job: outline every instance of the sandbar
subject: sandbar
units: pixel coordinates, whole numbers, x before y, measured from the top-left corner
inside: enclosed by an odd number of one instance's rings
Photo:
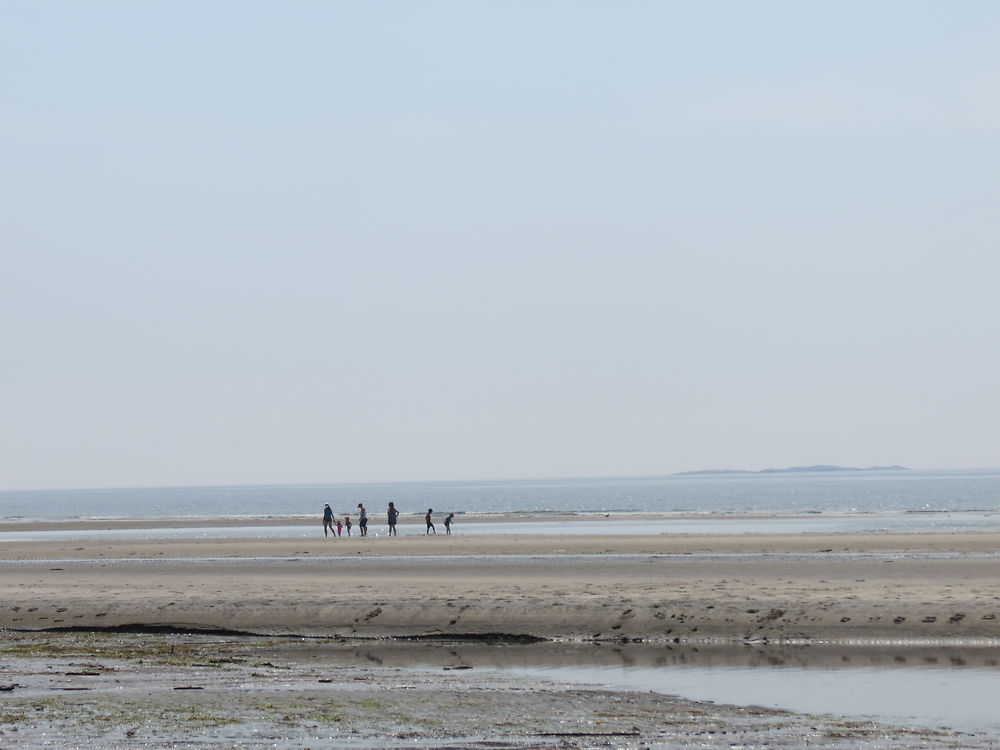
[[[933,534],[557,537],[530,535],[428,537],[411,533],[397,538],[304,539],[206,539],[64,542],[0,542],[0,627],[19,629],[148,627],[355,638],[508,636],[539,639],[758,642],[958,641],[978,644],[1000,638],[1000,533]]]
[[[795,649],[863,648],[865,664],[923,658],[931,645],[963,650],[990,664],[1000,643],[1000,533],[555,536],[520,534],[426,537],[410,523],[399,538],[187,538],[140,541],[4,541],[0,532],[0,686],[4,698],[0,740],[22,747],[137,748],[199,747],[526,748],[813,746],[918,748],[956,743],[968,748],[994,747],[995,735],[843,717],[800,714],[755,706],[714,705],[665,695],[480,673],[496,650],[560,644],[617,654],[637,647],[739,650],[749,660],[797,659]],[[389,644],[408,643],[443,655],[438,669],[415,670],[394,664]],[[346,649],[343,664],[322,657],[333,648]],[[847,652],[827,652],[830,659],[860,658]]]

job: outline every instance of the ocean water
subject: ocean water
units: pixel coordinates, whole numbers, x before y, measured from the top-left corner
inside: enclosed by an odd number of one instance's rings
[[[683,515],[728,516],[823,514],[833,516],[923,514],[988,514],[1000,511],[1000,470],[964,471],[922,471],[892,470],[865,472],[697,475],[656,477],[350,484],[9,491],[0,492],[0,521],[94,519],[176,519],[255,518],[274,516],[316,516],[328,502],[337,514],[353,514],[359,501],[376,517],[392,499],[405,515],[421,513],[430,506],[440,513],[474,514],[491,513],[631,513],[650,512]]]

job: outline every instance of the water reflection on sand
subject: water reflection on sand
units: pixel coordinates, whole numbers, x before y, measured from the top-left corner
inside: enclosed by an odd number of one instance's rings
[[[797,711],[945,723],[956,727],[997,729],[996,696],[1000,694],[1000,648],[936,647],[880,644],[861,647],[823,646],[746,646],[530,644],[491,645],[483,644],[381,642],[369,645],[297,644],[286,653],[289,660],[306,660],[334,666],[372,665],[409,669],[473,669],[561,682],[607,685],[615,689],[649,690],[699,700],[790,709]]]
[[[722,534],[917,533],[929,532],[944,533],[971,531],[1000,531],[1000,512],[979,512],[975,513],[922,513],[835,515],[812,514],[801,516],[775,517],[730,516],[631,518],[626,514],[606,518],[600,517],[517,520],[460,518],[454,526],[455,533],[461,535],[543,535],[598,536],[659,534]],[[139,540],[168,539],[262,539],[323,537],[315,524],[238,523],[197,525],[197,522],[178,523],[176,527],[137,521],[129,524],[129,528],[116,527],[117,522],[110,522],[108,528],[52,528],[40,530],[19,530],[17,524],[6,524],[0,531],[0,541]],[[403,524],[399,535],[424,535],[423,525]],[[385,536],[385,527],[372,525],[369,532],[372,537]]]

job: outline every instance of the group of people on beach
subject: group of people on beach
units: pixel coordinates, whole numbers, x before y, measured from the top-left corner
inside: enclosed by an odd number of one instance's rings
[[[342,537],[345,528],[348,537],[352,536],[353,524],[349,515],[344,515],[342,519],[334,515],[330,505],[326,504],[323,511],[323,522],[324,536]],[[392,501],[389,501],[387,511],[388,536],[398,536],[396,528],[399,512]],[[362,503],[358,503],[358,528],[362,537],[367,537],[368,519],[367,511]],[[425,534],[437,534],[433,519],[433,509],[428,508],[425,517],[426,530]],[[444,520],[446,534],[450,535],[455,513],[450,513]]]

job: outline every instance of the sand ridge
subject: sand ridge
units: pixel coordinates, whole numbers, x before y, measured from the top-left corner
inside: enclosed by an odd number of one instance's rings
[[[830,641],[924,639],[1000,639],[1000,534],[944,534],[599,537],[475,536],[292,540],[200,539],[139,542],[0,542],[0,627],[23,629],[147,626],[236,630],[255,633],[386,637],[485,636],[502,633],[543,638],[748,641],[773,640]]]

